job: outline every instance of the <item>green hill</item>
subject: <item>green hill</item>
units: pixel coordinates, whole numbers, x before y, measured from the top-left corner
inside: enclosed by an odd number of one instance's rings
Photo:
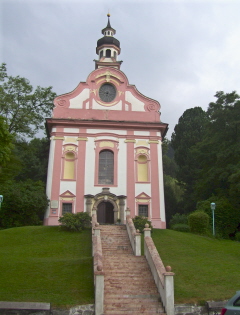
[[[240,243],[229,240],[220,240],[187,233],[178,232],[170,230],[154,230],[152,237],[163,261],[165,266],[170,265],[175,275],[174,281],[175,283],[175,299],[176,303],[186,303],[201,302],[209,300],[223,300],[228,299],[234,295],[236,290],[240,290],[240,274],[239,270],[240,262]]]
[[[61,308],[82,304],[94,303],[93,273],[91,251],[91,230],[86,230],[81,233],[75,233],[59,231],[58,227],[35,226],[29,227],[14,228],[0,231],[0,264],[1,276],[0,301],[27,301],[50,302],[52,306]],[[218,240],[199,236],[188,233],[183,233],[170,230],[155,230],[152,235],[161,257],[165,265],[170,265],[175,273],[175,303],[190,303],[211,300],[222,300],[230,298],[240,287],[239,263],[240,259],[240,243],[226,240]]]
[[[94,294],[92,264],[91,247],[91,230],[86,230],[81,233],[74,233],[62,231],[57,227],[34,226],[30,227],[13,228],[0,231],[0,268],[1,274],[0,297],[0,301],[26,301],[49,302],[55,307],[66,307],[74,305],[94,303]]]

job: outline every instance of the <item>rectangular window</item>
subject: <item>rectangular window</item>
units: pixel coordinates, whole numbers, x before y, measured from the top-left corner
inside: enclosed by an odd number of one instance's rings
[[[148,205],[139,205],[138,208],[139,216],[149,217],[148,216]]]
[[[72,213],[72,203],[63,203],[62,206],[62,214],[68,213]]]

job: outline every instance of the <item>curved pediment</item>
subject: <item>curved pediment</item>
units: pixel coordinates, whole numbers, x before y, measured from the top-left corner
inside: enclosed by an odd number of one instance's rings
[[[69,93],[57,97],[54,101],[55,107],[53,113],[53,118],[89,119],[107,120],[140,121],[160,121],[160,105],[157,101],[147,97],[140,93],[134,85],[130,85],[126,76],[122,71],[109,67],[105,67],[94,70],[88,77],[86,82],[80,82],[76,89]]]

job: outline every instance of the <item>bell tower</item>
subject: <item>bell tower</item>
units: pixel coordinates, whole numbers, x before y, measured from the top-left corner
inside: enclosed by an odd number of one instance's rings
[[[104,67],[112,67],[117,69],[121,69],[120,68],[122,61],[118,61],[118,55],[119,55],[121,51],[120,47],[120,43],[114,36],[116,32],[116,30],[111,27],[110,20],[110,15],[108,12],[107,17],[108,15],[108,21],[107,25],[103,30],[102,28],[102,33],[104,36],[97,41],[96,53],[98,54],[98,60],[94,60],[95,62],[95,69],[101,68]]]

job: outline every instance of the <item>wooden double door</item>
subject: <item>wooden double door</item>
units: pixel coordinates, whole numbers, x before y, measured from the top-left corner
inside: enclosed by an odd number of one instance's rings
[[[114,222],[114,213],[113,208],[114,210],[113,204],[109,202],[102,202],[98,205],[97,212],[97,221],[101,224],[113,224]]]

